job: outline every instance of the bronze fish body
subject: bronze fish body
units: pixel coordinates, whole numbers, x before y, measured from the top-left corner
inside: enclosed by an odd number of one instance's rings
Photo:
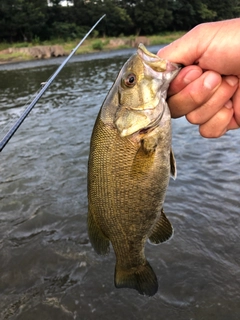
[[[144,251],[146,239],[153,243],[157,244],[167,240],[172,236],[173,228],[163,212],[163,204],[166,190],[168,186],[170,174],[175,177],[176,173],[175,159],[171,150],[171,116],[166,101],[167,90],[170,82],[180,70],[179,66],[171,63],[149,52],[144,46],[140,45],[136,53],[125,63],[104,102],[99,113],[92,133],[88,169],[88,199],[89,203],[88,216],[88,231],[91,244],[98,254],[108,254],[111,242],[116,256],[115,279],[115,287],[120,288],[134,288],[141,294],[152,296],[158,291],[158,283],[156,275],[145,257]]]

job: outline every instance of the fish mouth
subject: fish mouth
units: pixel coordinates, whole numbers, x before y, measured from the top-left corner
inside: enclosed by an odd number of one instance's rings
[[[138,47],[137,53],[142,59],[146,65],[150,67],[153,71],[164,73],[171,73],[172,77],[174,77],[179,71],[179,70],[182,66],[182,65],[175,63],[173,63],[167,60],[162,58],[155,54],[154,54],[147,50],[147,49],[141,42]]]
[[[118,130],[120,137],[125,137],[132,138],[139,134],[146,134],[154,130],[158,126],[162,120],[163,116],[166,112],[167,104],[165,103],[167,96],[167,90],[172,79],[177,75],[180,70],[180,66],[178,64],[172,63],[148,51],[143,44],[140,44],[137,51],[137,55],[141,62],[141,68],[143,68],[143,75],[146,81],[144,82],[139,81],[139,89],[143,90],[142,86],[150,86],[146,92],[147,99],[141,99],[140,104],[133,107],[127,106],[119,108],[115,116],[115,125]]]

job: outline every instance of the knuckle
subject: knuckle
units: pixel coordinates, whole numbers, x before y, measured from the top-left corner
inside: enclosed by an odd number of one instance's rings
[[[222,130],[221,132],[212,128],[210,128],[203,126],[199,126],[199,132],[202,137],[207,138],[218,138],[222,136],[223,134]]]
[[[226,118],[226,114],[224,117],[224,112],[219,112],[218,116],[211,119],[211,120],[199,126],[199,131],[200,135],[206,138],[218,138],[225,134],[227,130],[228,122],[229,124],[230,119]]]
[[[197,116],[196,112],[191,112],[186,115],[186,119],[192,124],[198,125],[200,124],[200,120],[198,114]]]

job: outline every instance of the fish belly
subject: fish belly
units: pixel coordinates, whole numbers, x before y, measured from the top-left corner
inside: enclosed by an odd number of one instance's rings
[[[116,287],[128,287],[137,289],[141,294],[153,295],[157,289],[157,279],[151,267],[145,258],[144,250],[145,243],[150,234],[154,224],[160,215],[169,178],[169,150],[162,151],[159,145],[153,153],[145,153],[140,143],[134,143],[125,138],[119,136],[117,130],[98,119],[93,132],[91,143],[88,174],[88,192],[89,202],[88,225],[90,241],[98,254],[106,254],[109,250],[109,240],[112,244],[116,255],[115,283]]]

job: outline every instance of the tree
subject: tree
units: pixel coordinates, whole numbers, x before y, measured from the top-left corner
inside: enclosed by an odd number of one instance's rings
[[[173,21],[171,27],[174,30],[188,30],[192,28],[198,24],[203,22],[212,21],[217,15],[215,11],[208,7],[208,5],[201,0],[191,0],[193,1],[185,0],[172,0],[170,6],[173,16]]]
[[[40,37],[40,36],[45,28],[45,24],[46,4],[43,5],[43,2],[40,0],[16,0],[16,9],[14,17],[14,20],[17,26],[17,28],[21,35],[24,41],[32,41],[36,37]]]
[[[220,1],[216,0],[203,0],[202,2],[211,10],[216,12],[216,14],[214,18],[214,20],[221,20],[234,18],[239,17],[240,9],[240,1],[238,0],[224,0]]]
[[[91,27],[103,14],[107,14],[105,18],[96,28],[101,35],[117,36],[122,33],[125,34],[129,34],[129,30],[134,26],[131,19],[125,8],[118,5],[118,1],[106,0],[103,1],[99,0],[91,0],[87,1],[79,0],[75,0],[74,3],[75,19],[75,23]]]
[[[159,32],[167,29],[171,25],[172,19],[172,15],[168,8],[168,0],[150,0],[152,1],[143,0],[141,1],[136,1],[132,5],[133,9],[133,13],[136,31],[137,34],[151,34]]]
[[[18,40],[31,41],[35,36],[39,36],[45,27],[45,18],[47,3],[40,0],[14,0],[5,1],[7,0],[2,0],[1,5],[0,16],[2,16],[0,27],[0,37],[7,40],[14,41]]]
[[[132,29],[133,27],[133,23],[125,8],[119,7],[121,6],[117,6],[110,0],[105,0],[104,2],[103,9],[103,13],[106,13],[106,17],[104,22],[105,26],[105,33],[112,36],[118,36],[121,34],[131,34]]]
[[[111,36],[138,34],[146,35],[155,34],[167,30],[188,30],[202,22],[226,19],[240,16],[240,0],[129,0],[73,0],[74,6],[62,7],[59,0],[0,0],[0,41],[31,41],[35,39],[42,40],[59,37],[65,39],[79,37],[83,36],[90,27],[105,13],[107,14],[106,18],[96,27],[95,34]],[[52,5],[48,6],[49,1]]]

